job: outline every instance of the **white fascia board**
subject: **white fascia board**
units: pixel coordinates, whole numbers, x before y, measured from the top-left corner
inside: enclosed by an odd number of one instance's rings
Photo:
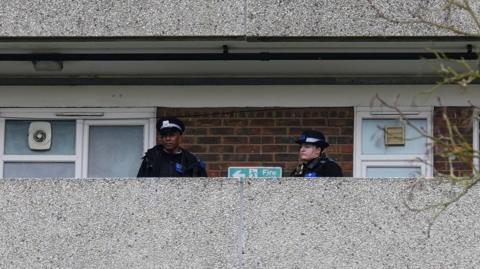
[[[442,106],[471,106],[471,103],[480,103],[480,85],[473,85],[461,93],[457,86],[447,86],[427,95],[425,92],[432,88],[428,85],[277,85],[226,86],[222,85],[200,86],[133,86],[4,86],[0,87],[0,107],[26,108],[59,107],[70,107],[68,111],[76,112],[80,108],[86,108],[86,111],[97,112],[103,110],[98,108],[118,108],[147,107],[273,107],[369,107],[374,97],[378,94],[388,102],[397,102],[398,106],[403,107],[410,106],[415,102],[419,107],[430,106],[438,106],[440,98]],[[8,113],[2,109],[0,113]]]

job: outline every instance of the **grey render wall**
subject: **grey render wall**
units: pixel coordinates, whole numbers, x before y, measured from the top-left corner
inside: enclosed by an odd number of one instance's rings
[[[104,37],[117,36],[162,37],[203,36],[248,37],[295,36],[312,37],[422,36],[452,35],[450,33],[419,24],[405,24],[394,22],[388,22],[378,17],[368,0],[245,0],[241,1],[235,0],[153,0],[145,1],[123,0],[116,1],[106,0],[83,0],[79,1],[61,0],[45,0],[41,1],[21,0],[3,0],[0,4],[0,37]],[[381,0],[372,2],[381,13],[394,20],[409,20],[420,14],[430,20],[453,23],[470,30],[476,29],[466,15],[452,10],[442,11],[446,0]]]
[[[449,197],[459,190],[447,184],[397,179],[316,179],[250,180],[246,182],[222,178],[203,179],[116,179],[48,180],[44,179],[0,180],[0,268],[479,268],[480,222],[479,189],[475,188],[466,196],[442,214],[434,223],[429,238],[426,233],[428,224],[437,210],[417,212],[407,209],[405,204],[416,207],[428,205]]]

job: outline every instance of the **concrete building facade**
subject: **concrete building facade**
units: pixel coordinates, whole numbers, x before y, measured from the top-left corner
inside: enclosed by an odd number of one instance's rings
[[[281,166],[287,175],[295,165],[297,149],[293,141],[304,127],[323,131],[332,145],[327,152],[339,162],[347,176],[360,177],[390,175],[393,170],[400,176],[429,176],[448,171],[445,158],[437,156],[427,140],[421,139],[399,121],[399,115],[373,100],[377,96],[400,107],[426,134],[440,134],[443,107],[450,107],[468,140],[473,144],[478,145],[478,121],[472,105],[480,101],[475,84],[460,92],[457,85],[446,85],[434,91],[430,91],[439,79],[440,63],[433,52],[442,52],[453,58],[474,59],[478,43],[474,37],[456,34],[424,23],[417,23],[419,19],[455,25],[464,32],[475,33],[479,31],[467,13],[453,9],[441,9],[445,1],[374,1],[244,1],[178,1],[156,0],[139,3],[132,1],[41,1],[5,1],[1,4],[0,25],[0,132],[0,171],[3,177],[28,177],[40,169],[51,177],[134,176],[143,152],[155,144],[155,120],[160,115],[176,115],[188,122],[184,145],[205,160],[210,176],[225,176],[227,166],[240,165]],[[49,122],[52,129],[52,149],[40,151],[31,149],[27,143],[28,129],[34,121]],[[378,127],[403,126],[407,135],[404,146],[386,146]],[[457,170],[469,174],[471,165],[458,164]]]

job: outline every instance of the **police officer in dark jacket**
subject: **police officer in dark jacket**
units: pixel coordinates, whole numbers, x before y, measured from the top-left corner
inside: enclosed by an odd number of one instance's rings
[[[162,143],[148,150],[145,155],[137,176],[140,177],[207,177],[204,163],[188,151],[180,147],[181,137],[185,129],[184,123],[180,120],[174,117],[167,117],[158,120],[156,128],[160,135]]]
[[[294,177],[342,177],[343,175],[342,170],[335,161],[327,157],[324,151],[329,145],[326,141],[324,135],[320,132],[312,130],[306,130],[301,133],[300,138],[296,140],[296,143],[300,145],[299,157],[302,162],[290,175]]]

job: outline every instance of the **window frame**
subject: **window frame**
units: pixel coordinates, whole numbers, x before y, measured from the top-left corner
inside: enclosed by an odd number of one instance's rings
[[[472,145],[473,149],[477,151],[477,153],[480,153],[480,110],[476,108],[475,108],[473,112],[473,116],[474,118],[472,121],[473,126],[472,130],[473,132],[472,141]],[[473,172],[476,177],[480,172],[480,161],[479,156],[474,156],[473,161]]]
[[[88,161],[88,129],[92,122],[96,125],[113,125],[117,126],[122,125],[144,125],[144,151],[156,144],[156,108],[147,108],[0,108],[0,178],[4,178],[4,162],[65,162],[74,163],[75,169],[75,178],[86,178],[86,174]],[[6,155],[4,151],[5,149],[5,122],[8,120],[75,120],[75,155]]]
[[[354,145],[353,176],[362,178],[366,177],[366,170],[367,164],[378,166],[403,166],[415,164],[415,166],[420,165],[423,173],[424,177],[433,177],[433,156],[431,140],[427,138],[427,151],[423,154],[409,154],[387,155],[367,155],[362,154],[362,129],[363,119],[368,120],[375,119],[382,120],[399,119],[401,115],[398,111],[382,107],[355,107],[354,132]],[[427,126],[427,133],[430,137],[433,133],[433,125],[432,123],[433,107],[399,107],[399,109],[406,118],[411,119],[425,119]]]
[[[1,117],[0,116],[0,178],[3,178],[4,172],[4,152],[5,134],[5,119]],[[0,115],[1,116],[1,113]]]
[[[90,127],[95,126],[134,126],[143,125],[143,141],[149,141],[148,132],[149,132],[149,128],[147,120],[135,119],[131,120],[84,120],[83,124],[82,147],[83,156],[82,157],[82,165],[81,169],[83,177],[88,177],[88,167],[89,145],[89,135]],[[143,152],[145,152],[151,147],[150,143],[144,143],[143,148]]]
[[[400,161],[396,160],[390,161],[370,161],[366,160],[361,163],[362,175],[366,175],[367,169],[369,167],[419,167],[423,175],[427,173],[427,166],[424,162],[418,161]]]

